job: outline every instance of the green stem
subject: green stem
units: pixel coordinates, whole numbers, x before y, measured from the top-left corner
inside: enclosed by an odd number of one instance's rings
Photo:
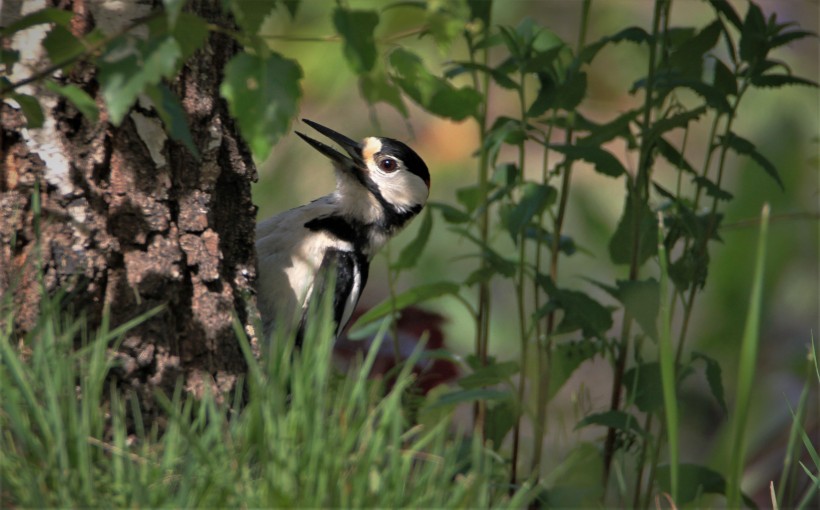
[[[650,166],[652,145],[646,136],[652,126],[653,96],[656,75],[656,60],[659,47],[658,36],[660,29],[661,15],[668,0],[656,0],[653,13],[652,31],[644,106],[643,111],[642,130],[643,136],[641,142],[638,171],[629,193],[632,194],[633,219],[632,230],[633,234],[632,245],[632,255],[629,273],[629,280],[637,280],[640,265],[640,227],[642,220],[642,209],[647,200],[651,170]],[[626,364],[630,336],[632,317],[625,311],[618,352],[618,356],[614,369],[610,410],[614,411],[620,409],[621,384]],[[609,427],[604,448],[604,494],[608,484],[612,460],[615,452],[616,429]]]
[[[480,81],[478,76],[477,71],[473,70],[471,74],[475,90],[483,91],[483,103],[478,116],[479,142],[480,152],[479,156],[478,175],[479,189],[486,191],[489,178],[489,159],[485,144],[489,97],[489,75],[485,73]],[[485,367],[487,363],[490,317],[490,285],[488,281],[481,281],[478,286],[478,302],[475,333],[475,353],[481,365]],[[475,403],[473,412],[474,418],[474,428],[481,434],[483,442],[485,435],[486,402],[480,400]],[[479,236],[481,244],[485,246],[489,244],[489,207],[484,207],[479,217]],[[470,61],[475,63],[476,51],[468,32],[466,36]],[[482,53],[483,64],[486,66],[489,60],[488,48],[483,48]],[[482,257],[480,267],[482,271],[488,269],[488,262]],[[487,36],[489,28],[485,26],[483,35]]]
[[[519,243],[518,262],[518,272],[516,286],[516,296],[518,313],[520,346],[520,376],[517,396],[520,411],[524,409],[524,401],[527,377],[527,366],[529,341],[524,296],[526,272],[525,271],[526,241],[523,228],[518,234]],[[514,429],[513,440],[513,446],[510,485],[514,487],[517,481],[517,468],[520,452],[520,428],[523,412],[519,412]],[[520,87],[518,93],[519,104],[521,115],[522,128],[526,133],[527,117],[525,87],[525,73],[520,71]],[[519,184],[523,184],[526,160],[525,143],[521,142],[519,146]],[[535,434],[534,439],[537,447],[541,436]]]

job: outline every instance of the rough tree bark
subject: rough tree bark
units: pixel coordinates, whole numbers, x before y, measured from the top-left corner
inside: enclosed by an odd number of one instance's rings
[[[102,114],[99,123],[91,124],[69,103],[34,84],[26,92],[42,99],[46,120],[42,129],[28,130],[21,114],[12,104],[2,103],[0,187],[0,294],[12,293],[16,332],[23,334],[34,326],[39,310],[38,267],[48,294],[65,290],[64,309],[86,313],[91,325],[99,324],[104,308],[110,308],[111,324],[121,324],[161,304],[166,307],[157,315],[128,333],[120,348],[117,375],[124,384],[136,390],[146,411],[151,411],[153,388],[172,389],[181,376],[187,389],[198,394],[208,385],[220,395],[231,390],[245,366],[231,323],[234,314],[246,325],[255,275],[254,226],[256,217],[249,186],[257,174],[249,152],[217,91],[225,63],[238,49],[235,42],[222,34],[211,34],[207,45],[193,56],[170,86],[181,98],[200,157],[199,161],[180,144],[168,139],[151,104],[141,99],[118,128],[108,123],[92,64],[78,63],[70,72],[58,75],[61,82],[76,84],[95,98]],[[35,9],[52,5],[73,11],[72,29],[77,36],[97,26],[111,34],[159,6],[161,1],[72,0],[7,0],[1,4],[3,25]],[[10,43],[23,57],[10,76],[12,83],[48,65],[40,45],[48,26],[40,25],[20,34]],[[212,23],[229,24],[215,0],[193,0],[188,8]],[[37,183],[43,212],[36,219],[32,205]],[[39,242],[34,233],[39,220]]]

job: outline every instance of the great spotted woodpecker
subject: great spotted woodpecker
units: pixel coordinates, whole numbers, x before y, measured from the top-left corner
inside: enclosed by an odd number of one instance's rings
[[[332,161],[336,177],[336,191],[300,207],[284,212],[258,223],[256,233],[259,275],[258,284],[258,304],[265,335],[270,335],[278,321],[284,321],[285,331],[296,329],[296,343],[300,345],[304,331],[307,309],[312,296],[322,289],[330,271],[335,271],[335,286],[333,290],[333,309],[337,337],[349,321],[367,281],[369,265],[376,252],[414,218],[422,209],[429,195],[430,177],[426,164],[413,150],[400,141],[382,137],[367,137],[360,143],[305,118],[304,122],[342,147],[347,155],[301,133],[295,133]]]

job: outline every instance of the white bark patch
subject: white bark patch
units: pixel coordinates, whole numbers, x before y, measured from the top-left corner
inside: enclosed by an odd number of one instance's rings
[[[132,112],[130,115],[135,124],[139,136],[149,151],[152,159],[158,168],[164,167],[167,163],[163,151],[167,137],[162,125],[161,121],[157,118],[147,116],[138,112]]]
[[[45,164],[45,177],[48,183],[56,187],[65,196],[73,193],[74,187],[70,179],[70,166],[54,116],[50,114],[57,103],[56,95],[43,91],[35,82],[17,88],[17,92],[34,96],[38,99],[43,110],[45,119],[42,127],[37,129],[22,129],[21,134],[29,150],[39,156]],[[42,42],[51,27],[47,24],[40,24],[19,32],[12,39],[12,48],[20,52],[20,59],[13,67],[9,76],[10,81],[14,83],[32,76],[46,66],[49,62]],[[25,15],[44,8],[48,5],[46,0],[27,0],[17,10],[13,4],[10,11]],[[7,100],[13,107],[20,107],[17,103],[11,100]]]

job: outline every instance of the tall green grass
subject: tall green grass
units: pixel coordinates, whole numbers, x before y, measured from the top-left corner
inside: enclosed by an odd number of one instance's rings
[[[230,403],[206,394],[198,400],[183,394],[181,383],[173,395],[155,394],[168,420],[147,425],[136,399],[108,382],[113,361],[109,351],[126,327],[88,332],[83,319],[61,316],[55,303],[47,301],[36,329],[19,344],[13,333],[11,312],[6,312],[0,337],[2,409],[0,416],[0,462],[2,506],[37,507],[365,507],[525,507],[531,494],[526,485],[510,494],[502,461],[475,439],[453,432],[449,413],[426,424],[411,423],[402,402],[414,379],[408,368],[399,373],[390,390],[367,377],[378,347],[378,341],[358,369],[346,374],[335,373],[331,360],[332,328],[327,320],[314,320],[301,352],[294,355],[291,342],[272,342],[261,362],[254,359],[240,328],[237,337],[248,357],[249,372]],[[81,337],[87,347],[74,351],[74,340]]]

